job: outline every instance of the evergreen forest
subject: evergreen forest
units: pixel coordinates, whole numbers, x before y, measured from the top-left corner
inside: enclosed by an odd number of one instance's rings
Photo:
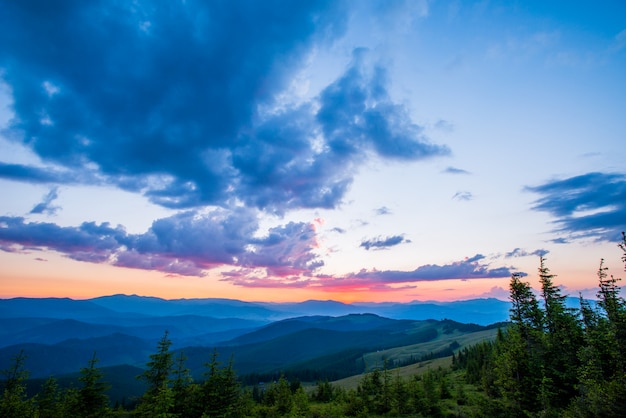
[[[296,377],[282,375],[266,383],[248,381],[236,373],[236,358],[222,359],[216,349],[206,361],[203,379],[194,379],[186,364],[185,353],[171,350],[171,340],[166,331],[138,378],[147,388],[140,397],[112,403],[107,394],[110,387],[98,365],[97,352],[81,370],[74,385],[62,388],[54,377],[49,377],[35,395],[27,390],[29,371],[24,367],[25,355],[17,352],[11,367],[3,371],[0,404],[0,417],[270,417],[616,417],[626,417],[626,302],[620,294],[619,279],[610,275],[602,259],[597,272],[598,280],[597,302],[593,303],[580,297],[580,308],[569,308],[543,256],[539,261],[538,275],[541,287],[536,294],[521,274],[514,274],[510,281],[510,321],[499,329],[495,339],[464,347],[450,346],[451,355],[433,362],[434,366],[413,374],[401,373],[402,365],[385,362],[384,366],[363,374],[355,387],[325,380],[304,384]],[[618,246],[626,265],[626,234]]]

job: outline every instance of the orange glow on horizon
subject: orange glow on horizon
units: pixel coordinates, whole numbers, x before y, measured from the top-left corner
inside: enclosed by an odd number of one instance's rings
[[[33,252],[29,254],[0,253],[0,263],[3,267],[0,277],[0,298],[27,297],[67,297],[75,299],[84,299],[115,294],[133,294],[158,297],[166,299],[221,298],[263,302],[299,302],[307,300],[333,300],[345,303],[374,302],[448,301],[490,297],[507,300],[509,278],[495,279],[446,280],[397,284],[378,290],[369,289],[361,284],[350,286],[333,286],[330,280],[317,287],[297,288],[264,287],[260,288],[237,286],[222,280],[214,274],[201,277],[168,276],[160,272],[133,269],[75,261],[54,253]],[[566,269],[561,276],[556,268],[551,270],[557,275],[555,283],[564,286],[564,293],[576,297],[579,290],[587,289],[588,294],[593,295],[597,286],[597,278],[593,269],[577,273]],[[539,284],[535,274],[531,274],[525,278],[534,288]]]

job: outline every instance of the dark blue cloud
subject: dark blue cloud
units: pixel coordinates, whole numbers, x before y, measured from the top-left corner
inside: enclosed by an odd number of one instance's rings
[[[279,212],[293,207],[335,207],[348,189],[357,165],[367,158],[367,154],[373,151],[386,158],[414,160],[448,154],[447,147],[430,144],[421,133],[421,128],[410,121],[405,108],[392,103],[386,89],[386,81],[381,75],[382,69],[369,65],[364,58],[366,51],[358,51],[353,61],[340,78],[325,89],[313,102],[279,112],[266,119],[251,131],[239,136],[237,147],[233,149],[233,166],[237,171],[237,191],[241,199],[258,207]]]
[[[24,1],[4,5],[0,20],[0,66],[14,96],[15,119],[10,129],[45,159],[76,167],[87,161],[96,162],[103,173],[116,177],[122,175],[170,175],[172,182],[153,192],[154,200],[167,206],[189,206],[221,200],[231,184],[233,175],[222,155],[232,144],[241,130],[252,125],[257,106],[272,102],[313,42],[334,38],[342,30],[344,15],[338,2],[229,2],[223,3],[194,1],[167,3],[144,1],[128,3],[62,1],[57,4]]]
[[[566,244],[570,242],[570,241],[565,238],[561,237],[558,238],[556,238],[549,241],[556,244]]]
[[[402,243],[410,242],[410,240],[405,239],[403,235],[394,235],[396,236],[382,237],[378,237],[362,241],[360,246],[367,250],[374,249],[382,249],[387,248],[398,245]]]
[[[387,91],[387,78],[385,69],[376,65],[368,65],[366,50],[355,50],[353,63],[346,73],[323,91],[320,98],[321,107],[317,115],[330,149],[338,156],[345,155],[360,154],[364,148],[371,148],[384,157],[403,160],[415,160],[440,155],[446,155],[450,152],[446,147],[431,144],[422,133],[423,129],[411,121],[407,109],[392,102]]]
[[[26,223],[24,218],[1,216],[0,221],[0,242],[4,245],[18,245],[24,249],[52,249],[75,259],[82,259],[88,255],[102,261],[122,245],[127,233],[121,228],[113,228],[107,223],[96,225],[92,223],[84,223],[78,227],[62,227],[52,223]]]
[[[619,173],[609,173],[593,172],[561,180],[550,181],[538,186],[526,187],[529,191],[539,194],[540,198],[534,202],[533,209],[539,211],[547,212],[554,217],[555,232],[567,235],[561,238],[560,242],[566,242],[567,238],[576,238],[591,237],[596,239],[615,242],[620,240],[621,233],[626,227],[626,175]]]
[[[47,2],[37,1],[9,2],[0,14],[0,63],[4,80],[12,90],[14,115],[6,135],[31,147],[45,161],[78,171],[90,162],[107,183],[144,194],[156,204],[173,208],[189,208],[208,205],[225,205],[235,199],[256,207],[280,213],[294,207],[335,207],[348,189],[357,166],[372,152],[391,159],[414,160],[449,153],[447,148],[429,143],[421,128],[412,122],[406,109],[389,99],[385,69],[368,63],[361,51],[343,74],[309,102],[282,109],[276,101],[313,47],[336,40],[343,32],[347,15],[342,1],[306,1],[152,2],[73,1]],[[5,178],[52,183],[76,181],[65,176],[28,167],[3,165],[0,172]]]
[[[20,164],[13,164],[0,162],[0,178],[11,180],[45,184],[56,183],[70,183],[75,176],[70,172],[66,170],[62,170],[38,167],[31,166]]]
[[[53,215],[61,208],[52,204],[58,197],[58,187],[54,187],[44,196],[41,202],[34,206],[32,210],[28,213],[33,214],[44,214]]]

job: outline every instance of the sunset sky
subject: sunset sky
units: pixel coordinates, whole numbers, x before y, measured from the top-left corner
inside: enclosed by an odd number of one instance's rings
[[[622,1],[217,1],[68,1],[4,0],[0,10],[0,298],[46,296],[84,298],[119,293],[176,298],[222,297],[253,301],[299,301],[309,299],[367,301],[453,300],[480,297],[506,298],[510,274],[520,271],[535,286],[540,255],[567,294],[594,296],[601,257],[616,277],[625,275],[617,245],[626,226],[626,3]]]

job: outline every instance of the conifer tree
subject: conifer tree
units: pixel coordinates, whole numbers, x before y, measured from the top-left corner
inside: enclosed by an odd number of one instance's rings
[[[170,351],[170,347],[172,343],[168,336],[168,331],[166,331],[157,345],[157,352],[150,355],[150,361],[146,364],[147,369],[139,378],[145,381],[148,386],[146,393],[147,396],[155,396],[160,389],[165,385],[169,385],[170,381],[170,376],[173,366],[173,355]]]
[[[37,401],[39,418],[63,418],[64,416],[62,400],[62,393],[55,377],[50,377],[45,381],[41,392],[37,397]]]
[[[226,368],[220,368],[220,364],[218,360],[218,353],[215,348],[210,362],[206,364],[208,370],[205,375],[206,379],[202,386],[202,403],[204,407],[205,414],[212,417],[228,417],[237,415],[237,406],[239,401],[240,389],[240,385],[233,367],[233,357]]]
[[[103,372],[95,366],[99,361],[94,351],[93,358],[88,361],[88,366],[80,370],[81,375],[79,379],[81,386],[78,391],[77,396],[77,410],[76,416],[85,417],[101,417],[106,415],[109,411],[109,399],[106,393],[109,387],[103,380]]]
[[[172,343],[168,336],[168,331],[165,331],[163,336],[157,344],[157,352],[150,355],[150,360],[147,364],[147,369],[138,378],[145,381],[147,385],[147,389],[141,399],[138,411],[145,416],[168,416],[174,405],[174,395],[171,386],[170,375],[174,364],[173,355],[170,349]]]
[[[193,384],[193,379],[188,368],[184,365],[187,358],[182,351],[176,356],[173,372],[172,388],[174,403],[173,412],[181,417],[194,416],[194,398],[196,385]]]
[[[544,322],[545,328],[543,362],[541,385],[539,390],[542,407],[545,412],[555,408],[564,408],[576,394],[576,388],[578,381],[579,358],[577,354],[583,344],[583,338],[582,329],[574,311],[567,308],[565,302],[566,296],[562,295],[560,290],[553,282],[555,275],[551,274],[545,263],[545,258],[540,257],[539,275],[544,305]]]
[[[26,386],[25,381],[28,379],[29,373],[24,367],[26,356],[22,349],[13,359],[12,367],[1,372],[5,376],[4,383],[4,389],[0,403],[0,417],[10,417],[15,418],[30,417],[34,415],[35,407],[31,399],[27,399],[26,392]]]
[[[542,343],[543,335],[543,314],[533,293],[529,283],[521,281],[521,275],[514,273],[511,278],[510,286],[511,314],[512,324],[500,346],[494,362],[495,372],[495,386],[499,388],[500,393],[509,403],[514,410],[521,411],[536,411],[539,407],[539,390],[542,379],[543,351]]]

